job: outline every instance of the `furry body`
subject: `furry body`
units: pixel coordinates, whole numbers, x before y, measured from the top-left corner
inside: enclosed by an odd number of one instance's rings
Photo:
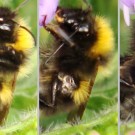
[[[17,80],[18,73],[22,72],[22,71],[27,63],[27,59],[28,59],[30,54],[30,50],[33,48],[34,42],[33,38],[29,32],[23,28],[21,27],[27,27],[27,26],[23,20],[24,19],[20,19],[17,14],[6,7],[0,7],[0,125],[4,121],[7,114],[12,101],[14,88],[15,88],[16,78]]]
[[[46,29],[52,33],[56,40],[54,44],[50,50],[42,50],[41,54],[40,75],[40,105],[41,111],[46,115],[54,114],[60,111],[67,112],[74,110],[87,103],[91,90],[90,80],[92,80],[98,67],[105,66],[109,59],[112,54],[114,44],[113,33],[107,21],[103,18],[98,16],[94,16],[90,10],[72,9],[59,9],[56,14],[56,24],[55,28],[51,25],[47,25]],[[51,54],[57,50],[61,46],[62,46],[54,56],[49,60]],[[55,101],[53,97],[54,92],[56,94]],[[61,78],[61,72],[63,75]],[[47,60],[49,61],[46,63]]]
[[[131,34],[131,42],[129,44],[129,50],[130,54],[126,54],[125,56],[121,57],[121,63],[120,76],[121,80],[120,87],[120,104],[121,102],[120,109],[120,117],[122,122],[131,122],[135,121],[135,21],[133,21],[131,29],[132,29]]]

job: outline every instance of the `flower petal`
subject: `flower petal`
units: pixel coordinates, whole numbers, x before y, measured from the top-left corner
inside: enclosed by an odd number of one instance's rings
[[[121,2],[127,6],[127,7],[132,8],[133,8],[134,4],[134,0],[121,0]]]
[[[134,11],[135,9],[135,0],[134,1]]]
[[[129,8],[125,5],[123,5],[123,9],[124,19],[125,21],[128,26],[130,25],[130,19]]]
[[[57,8],[59,0],[39,0],[39,25],[42,26],[44,25],[44,22],[46,24],[50,22],[53,18],[55,14],[55,12]]]

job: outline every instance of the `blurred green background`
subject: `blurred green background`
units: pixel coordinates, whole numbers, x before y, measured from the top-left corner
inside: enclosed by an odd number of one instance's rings
[[[132,27],[132,23],[135,19],[135,15],[134,14],[130,14],[130,24],[131,22],[130,26],[127,26],[124,20],[124,18],[122,9],[121,7],[120,14],[120,54],[123,55],[129,53],[129,45],[132,37],[131,33],[133,28]]]
[[[128,53],[128,48],[129,50],[128,46],[129,47],[128,45],[130,41],[130,27],[127,26],[124,20],[123,12],[124,11],[120,10],[120,54],[123,55],[127,53]]]
[[[49,135],[81,135],[117,135],[118,133],[117,125],[118,121],[117,104],[117,100],[118,86],[117,88],[118,80],[118,68],[117,70],[118,64],[118,56],[117,52],[118,48],[117,44],[118,38],[118,29],[118,20],[117,1],[113,0],[89,0],[88,2],[92,5],[94,14],[102,16],[108,19],[114,32],[115,44],[115,48],[112,60],[111,61],[109,67],[108,65],[108,70],[99,73],[96,79],[96,82],[89,100],[88,104],[81,122],[78,125],[72,126],[66,123],[65,124],[66,118],[65,114],[62,114],[55,116],[47,118],[41,117],[40,121],[40,125],[45,128],[46,128],[46,131],[42,134]],[[62,7],[82,8],[86,8],[86,4],[81,0],[61,0],[59,5]],[[42,28],[40,30],[40,46],[44,47],[44,43],[49,44],[47,43],[52,41],[48,33]]]
[[[37,104],[37,58],[37,50],[35,46],[32,51],[30,60],[27,67],[29,71],[29,73],[26,78],[26,76],[18,78],[17,84],[15,90],[13,101],[8,115],[7,120],[4,126],[0,128],[0,135],[37,135],[37,108],[36,110]],[[18,11],[18,15],[22,18],[27,22],[31,29],[31,31],[34,35],[36,40],[37,38],[37,0],[30,0]],[[0,6],[7,6],[11,8],[13,10],[15,10],[17,6],[25,0],[0,0]]]
[[[132,25],[129,26],[127,26],[124,20],[123,12],[124,11],[120,10],[120,53],[123,57],[125,54],[129,54],[129,47],[132,36],[131,34],[133,27],[132,29]],[[131,135],[131,132],[134,132],[135,135],[135,122],[133,123],[121,123],[121,135]],[[135,20],[135,16],[134,14],[132,15],[131,13],[130,17],[131,25],[132,23],[132,21]]]

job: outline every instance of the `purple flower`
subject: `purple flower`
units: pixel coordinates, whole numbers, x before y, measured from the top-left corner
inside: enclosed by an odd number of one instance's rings
[[[121,2],[123,2],[126,6],[130,8],[134,8],[134,3],[135,1],[133,0],[121,0]]]
[[[58,4],[59,0],[39,0],[39,25],[41,26],[45,25],[50,22],[53,18],[55,14]]]
[[[121,4],[123,10],[124,18],[125,21],[128,26],[130,25],[130,14],[134,14],[135,12],[135,0],[120,0],[120,4]]]

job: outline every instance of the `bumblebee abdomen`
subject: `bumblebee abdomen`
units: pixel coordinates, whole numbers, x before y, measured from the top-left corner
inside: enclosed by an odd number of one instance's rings
[[[1,82],[0,85],[0,110],[4,109],[3,108],[3,106],[9,105],[11,102],[12,98],[12,94],[13,94],[11,89],[12,85],[10,82],[6,83]]]

